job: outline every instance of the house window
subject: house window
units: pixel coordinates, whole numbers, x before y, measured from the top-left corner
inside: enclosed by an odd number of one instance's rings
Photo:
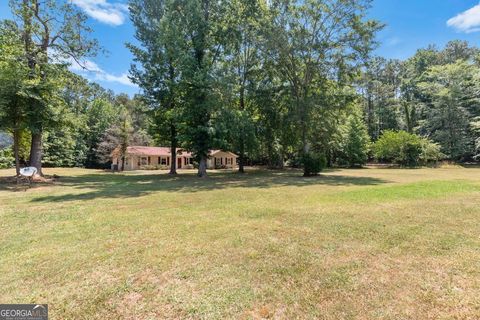
[[[231,165],[232,163],[232,159],[230,158],[226,158],[226,163],[227,165]]]
[[[223,159],[219,158],[215,158],[215,165],[221,165],[221,160]]]
[[[167,158],[161,158],[161,160],[160,164],[163,165],[167,165]]]
[[[141,157],[141,165],[147,165],[148,163],[148,158],[146,157]]]
[[[125,158],[125,163],[127,165],[129,164],[129,161],[128,160],[129,158],[127,157]],[[118,161],[117,161],[117,164],[118,164]],[[118,160],[118,159],[117,159]]]
[[[186,165],[193,165],[193,158],[189,157],[191,158],[186,158],[185,161],[186,161]]]

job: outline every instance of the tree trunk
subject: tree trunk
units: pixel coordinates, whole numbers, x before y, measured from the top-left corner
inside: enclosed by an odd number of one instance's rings
[[[303,157],[307,156],[310,152],[310,145],[307,141],[306,138],[304,141],[303,139],[302,153],[302,157]],[[307,167],[304,163],[303,168],[304,166],[303,175],[304,177],[308,177],[312,175],[312,174],[309,173],[307,169]]]
[[[268,143],[267,146],[267,153],[268,157],[267,162],[267,166],[269,169],[273,169],[274,163],[273,164],[273,159],[274,155],[273,154],[273,150],[272,143]]]
[[[371,136],[378,138],[378,133],[375,129],[373,125],[373,102],[370,93],[368,93],[367,102],[367,122],[368,130]]]
[[[302,151],[302,157],[306,156],[309,152],[309,147],[307,139],[307,122],[306,120],[307,116],[307,112],[305,104],[305,102],[300,102],[298,98],[297,99],[297,103],[301,112],[300,122],[301,130]],[[308,174],[305,165],[304,168],[304,176],[308,176]]]
[[[245,173],[244,167],[245,163],[245,146],[243,137],[240,138],[239,158],[239,168],[238,172],[241,173]]]
[[[125,166],[125,156],[122,156],[121,164],[121,168],[120,172],[121,170],[123,173]]]
[[[30,4],[28,0],[23,0],[23,15],[22,17],[24,25],[24,30],[25,30],[23,35],[25,51],[29,69],[30,69],[30,79],[35,77],[37,62],[36,57],[35,48],[32,38],[32,10],[30,10]],[[42,166],[42,140],[43,130],[41,129],[37,132],[32,134],[29,163],[29,167],[30,166],[37,168],[37,174],[43,177]]]
[[[240,173],[244,173],[245,151],[244,131],[242,125],[240,130],[239,145],[239,168],[238,172]],[[241,112],[243,113],[245,109],[245,87],[244,83],[244,79],[240,87],[240,97],[239,101],[240,107]]]
[[[407,132],[412,133],[413,133],[413,129],[411,116],[409,108],[407,103],[405,101],[404,106],[404,111],[406,124],[407,128]]]
[[[284,169],[284,150],[283,146],[281,146],[279,152],[279,159],[278,168],[282,170]]]
[[[274,140],[272,131],[271,126],[273,125],[269,122],[266,126],[265,134],[265,138],[267,155],[267,159],[266,165],[267,163],[267,168],[271,169],[273,165],[273,147],[274,143],[273,142]]]
[[[200,158],[198,170],[197,176],[202,178],[207,177],[207,157],[202,155]]]
[[[19,150],[19,131],[18,129],[14,129],[13,133],[14,143],[13,147],[14,147],[15,168],[16,170],[16,181],[18,185],[19,183],[20,173],[20,169]]]
[[[173,175],[177,175],[176,166],[176,159],[177,161],[176,152],[177,146],[176,129],[173,123],[170,127],[170,131],[171,137],[170,135],[171,147],[171,157],[170,170],[169,174]]]
[[[43,150],[42,141],[43,132],[41,130],[35,133],[32,133],[31,145],[30,156],[29,165],[33,167],[37,168],[37,173],[41,176],[43,176],[42,167],[42,154]]]

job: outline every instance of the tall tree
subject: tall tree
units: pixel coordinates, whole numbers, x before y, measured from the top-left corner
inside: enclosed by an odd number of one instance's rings
[[[20,145],[21,135],[26,126],[26,114],[25,105],[28,100],[26,97],[28,90],[27,82],[28,78],[28,70],[25,65],[18,61],[17,57],[23,55],[23,48],[15,26],[7,22],[0,23],[0,129],[9,131],[13,136],[13,144],[16,172],[17,178],[20,173]]]
[[[91,31],[85,24],[86,16],[69,1],[65,0],[60,1],[52,0],[24,0],[20,1],[10,0],[10,6],[14,15],[23,40],[26,63],[29,69],[31,80],[36,78],[45,83],[49,76],[55,77],[49,70],[49,65],[52,61],[56,62],[71,58],[79,64],[85,56],[95,55],[98,48],[97,42],[88,38]],[[42,175],[42,138],[45,127],[49,120],[49,109],[53,104],[47,101],[40,100],[31,105],[30,120],[29,126],[32,133],[30,159],[30,165],[38,168],[38,172]]]
[[[401,102],[400,97],[401,79],[400,74],[402,70],[402,62],[395,60],[387,60],[380,57],[376,57],[367,61],[359,79],[359,88],[364,100],[366,122],[369,134],[375,141],[380,136],[382,131],[390,129],[399,129],[401,125],[399,122],[399,115]]]
[[[354,109],[352,113],[348,117],[342,142],[342,159],[351,167],[364,165],[368,159],[368,151],[370,140],[367,129],[367,128],[358,109]]]
[[[255,109],[253,116],[257,119],[257,136],[260,146],[260,153],[262,160],[266,158],[266,163],[269,168],[283,168],[287,153],[290,153],[290,149],[295,143],[297,137],[291,119],[291,108],[289,108],[290,102],[288,91],[281,79],[275,77],[274,66],[268,62],[268,57],[262,53],[262,76],[254,93]]]
[[[300,133],[301,149],[301,154],[306,155],[310,152],[310,145],[312,129],[311,121],[312,111],[321,92],[316,89],[322,87],[322,83],[334,80],[340,83],[348,82],[361,61],[366,59],[374,44],[374,34],[380,27],[377,22],[365,19],[366,10],[370,7],[371,0],[356,1],[350,0],[298,0],[282,1],[272,1],[271,10],[272,21],[267,43],[271,52],[271,56],[275,59],[279,77],[289,82],[293,102],[297,118],[297,128]]]
[[[254,144],[254,139],[253,107],[255,91],[259,78],[258,74],[261,68],[260,52],[261,40],[260,41],[261,30],[265,21],[266,6],[264,1],[256,0],[234,0],[229,4],[226,24],[227,23],[232,25],[232,36],[228,38],[231,40],[227,45],[228,52],[226,55],[224,64],[227,70],[227,81],[232,85],[226,86],[233,96],[230,102],[234,117],[231,119],[235,125],[231,126],[233,133],[233,145],[235,150],[239,155],[239,172],[244,174],[244,169],[246,157],[246,152],[251,150]]]
[[[214,143],[214,124],[212,118],[219,108],[218,87],[218,64],[225,52],[225,45],[231,32],[230,26],[225,23],[226,1],[200,0],[174,0],[167,18],[169,26],[175,26],[176,34],[172,40],[175,44],[176,53],[179,57],[179,71],[181,75],[182,105],[182,118],[184,122],[182,137],[185,147],[192,151],[198,164],[198,177],[207,177],[207,160],[209,156],[209,151]]]
[[[419,83],[419,87],[428,99],[426,103],[426,121],[422,124],[421,131],[430,135],[433,140],[439,143],[442,147],[442,152],[452,159],[459,160],[466,159],[474,153],[473,147],[474,143],[470,125],[472,117],[470,109],[478,109],[480,102],[480,86],[478,74],[480,70],[466,61],[458,60],[454,63],[440,66],[434,66],[428,69],[424,77],[424,82]]]
[[[179,57],[176,46],[178,34],[177,24],[171,22],[168,15],[174,7],[175,1],[169,0],[131,0],[129,5],[131,19],[136,29],[135,34],[136,39],[140,42],[141,46],[128,44],[129,48],[134,55],[136,64],[132,65],[131,71],[135,82],[142,88],[149,104],[152,108],[155,121],[156,135],[161,139],[167,136],[170,143],[170,151],[172,159],[170,167],[170,174],[176,174],[176,155],[179,144],[178,137],[180,128],[179,103],[181,95],[179,84],[181,77],[179,70]],[[166,16],[166,9],[169,11]]]

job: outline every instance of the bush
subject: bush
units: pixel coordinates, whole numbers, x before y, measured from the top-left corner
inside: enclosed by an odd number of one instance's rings
[[[441,147],[440,145],[429,140],[425,138],[421,139],[422,148],[422,152],[420,156],[420,160],[422,164],[426,164],[434,162],[437,162],[442,159],[446,157],[441,151]]]
[[[7,148],[3,149],[0,149],[0,169],[4,169],[13,167],[15,162],[15,160],[13,156],[13,153],[12,148]]]
[[[166,170],[170,169],[170,166],[164,165],[143,165],[139,167],[141,168],[139,169],[144,170]]]
[[[409,133],[405,131],[385,131],[379,139],[374,145],[374,154],[376,159],[380,161],[384,161],[398,164],[406,166],[415,166],[421,164],[425,164],[432,161],[438,161],[443,156],[440,151],[440,147],[436,144],[427,139],[414,134]]]
[[[324,155],[322,154],[306,153],[308,154],[303,155],[302,159],[302,163],[304,167],[304,176],[312,176],[316,175],[322,171],[322,169],[326,167],[326,159]]]

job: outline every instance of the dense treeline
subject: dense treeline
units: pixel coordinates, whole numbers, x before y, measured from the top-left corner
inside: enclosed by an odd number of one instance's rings
[[[363,96],[365,115],[369,133],[373,140],[377,140],[385,130],[404,130],[430,139],[439,144],[445,158],[460,161],[472,161],[479,152],[480,88],[480,50],[461,41],[451,41],[442,50],[432,46],[419,50],[414,56],[404,61],[375,58],[368,62],[359,84]]]
[[[282,166],[286,159],[294,164],[307,163],[319,168],[331,146],[341,117],[351,113],[348,109],[354,109],[358,99],[353,82],[373,48],[375,32],[380,28],[379,23],[364,18],[371,1],[272,1],[252,0],[242,1],[180,0],[176,1],[132,0],[129,5],[140,46],[128,45],[136,57],[132,71],[133,79],[142,87],[160,119],[160,126],[170,126],[169,138],[172,149],[179,143],[194,153],[198,166],[198,176],[205,176],[208,150],[215,146],[231,149],[239,154],[239,165],[241,173],[246,158],[265,157],[271,166]],[[305,176],[313,171],[305,167]],[[176,173],[173,164],[170,173]]]
[[[9,134],[14,147],[0,149],[0,167],[10,166],[14,162],[18,172],[20,165],[36,166],[41,174],[42,165],[53,166],[76,166],[95,167],[104,166],[106,159],[105,154],[115,148],[113,136],[116,140],[130,140],[138,136],[145,136],[148,122],[146,105],[137,97],[132,99],[124,95],[116,96],[97,85],[88,83],[85,79],[68,71],[68,65],[72,63],[82,64],[84,58],[95,55],[100,49],[96,41],[88,37],[91,31],[85,24],[86,16],[69,1],[38,0],[9,1],[14,20],[5,20],[0,22],[0,130]],[[142,138],[137,143],[149,143],[149,138]]]
[[[214,148],[231,150],[239,155],[239,171],[243,173],[245,164],[264,164],[276,169],[286,165],[303,167],[305,175],[317,174],[325,165],[359,166],[371,159],[405,165],[419,165],[442,159],[473,162],[480,150],[480,50],[464,42],[452,41],[442,50],[433,46],[420,50],[406,61],[392,60],[371,56],[376,46],[375,35],[382,24],[365,18],[371,1],[336,0],[280,1],[250,0],[131,0],[129,6],[138,44],[127,44],[135,57],[131,70],[132,80],[140,86],[144,94],[133,98],[114,94],[68,71],[68,64],[96,54],[101,50],[96,41],[89,38],[84,15],[67,1],[11,1],[16,21],[3,21],[0,26],[0,128],[0,167],[27,164],[40,167],[39,158],[46,166],[70,166],[101,167],[108,164],[110,152],[117,147],[122,153],[131,144],[169,145],[174,150],[179,147],[193,151],[200,176],[205,176],[208,150]],[[173,159],[170,173],[176,173]]]
[[[76,167],[99,168],[109,167],[110,153],[117,147],[123,133],[127,131],[129,141],[139,145],[148,145],[152,143],[147,131],[150,123],[148,110],[143,101],[138,96],[131,98],[124,94],[116,95],[94,83],[89,83],[81,77],[64,70],[63,75],[64,87],[58,92],[63,105],[57,106],[55,111],[61,119],[61,124],[46,128],[42,142],[43,166],[50,167]],[[2,128],[8,130],[0,136],[0,167],[10,167],[14,162],[11,133],[6,126]],[[25,128],[19,131],[19,160],[22,165],[28,165],[31,145],[30,133],[27,127],[28,123],[24,123]],[[128,128],[123,130],[126,121]]]
[[[3,134],[0,156],[0,167],[10,167],[14,162],[14,150],[17,149],[18,161],[20,165],[32,164],[31,153],[35,128],[41,120],[42,130],[42,162],[44,166],[63,166],[68,167],[79,166],[92,168],[103,167],[108,159],[102,156],[102,144],[105,147],[109,132],[114,131],[119,127],[125,115],[136,120],[132,123],[137,133],[145,133],[148,127],[147,108],[138,96],[132,99],[125,95],[117,95],[68,71],[65,63],[48,63],[51,79],[42,79],[30,74],[23,58],[26,54],[16,31],[18,26],[7,22],[1,25],[0,34],[1,43],[0,50],[0,99],[2,108],[0,110],[0,128],[9,134]],[[46,104],[41,108],[34,104],[39,101]],[[15,148],[8,147],[14,142]],[[148,143],[148,139],[144,139],[144,143]],[[48,87],[43,84],[48,81]],[[117,146],[107,146],[111,149]]]

